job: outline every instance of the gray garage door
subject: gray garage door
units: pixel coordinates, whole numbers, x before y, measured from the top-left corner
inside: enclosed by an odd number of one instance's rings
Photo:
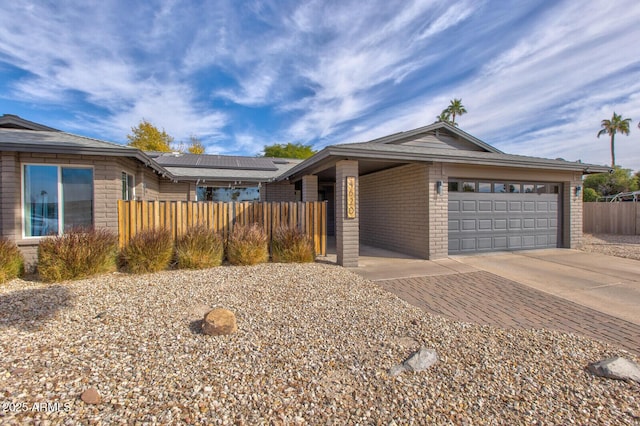
[[[559,194],[515,193],[489,193],[449,192],[448,222],[449,254],[460,254],[476,252],[546,248],[559,247]]]

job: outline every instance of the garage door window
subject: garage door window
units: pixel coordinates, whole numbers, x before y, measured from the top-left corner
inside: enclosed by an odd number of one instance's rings
[[[453,179],[448,182],[448,188],[449,192],[462,192],[485,193],[491,193],[536,194],[559,194],[559,184],[535,183],[496,182],[461,180],[457,180]]]

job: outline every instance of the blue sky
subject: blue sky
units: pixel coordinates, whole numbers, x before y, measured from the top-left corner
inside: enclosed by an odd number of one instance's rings
[[[143,117],[181,141],[197,135],[212,154],[257,155],[266,144],[289,142],[311,144],[317,149],[336,143],[363,141],[430,124],[452,98],[461,98],[469,113],[459,119],[460,128],[508,153],[608,164],[610,157],[608,137],[595,138],[602,119],[611,117],[613,110],[633,119],[630,135],[616,137],[616,162],[627,168],[640,169],[640,4],[637,0],[496,1],[306,1],[95,1],[7,1],[0,13],[0,113],[9,113],[74,133],[125,143],[127,134]]]

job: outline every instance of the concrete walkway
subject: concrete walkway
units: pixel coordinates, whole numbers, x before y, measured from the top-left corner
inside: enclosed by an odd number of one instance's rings
[[[616,344],[640,355],[640,262],[632,260],[570,250],[557,249],[472,256],[460,256],[434,261],[421,260],[375,248],[361,247],[360,266],[351,270],[372,280],[407,301],[430,312],[458,320],[507,328],[544,328],[579,334]]]

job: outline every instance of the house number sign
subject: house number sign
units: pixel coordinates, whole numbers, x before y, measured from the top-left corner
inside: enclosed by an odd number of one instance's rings
[[[356,178],[353,176],[347,176],[346,179],[346,195],[347,203],[346,207],[347,213],[347,219],[354,219],[356,216]]]

